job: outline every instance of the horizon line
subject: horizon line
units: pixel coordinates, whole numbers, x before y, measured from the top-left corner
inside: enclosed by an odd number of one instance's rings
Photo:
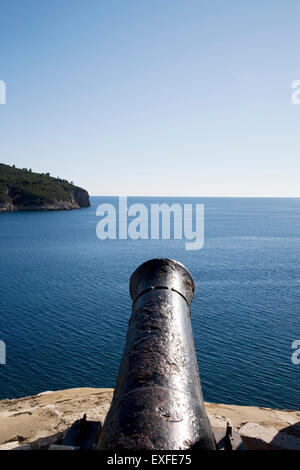
[[[171,195],[167,196],[164,196],[144,195],[143,196],[139,195],[100,195],[91,194],[88,196],[93,197],[112,197],[116,198],[123,197],[147,198],[145,197],[152,198],[203,198],[207,199],[212,198],[212,199],[216,198],[229,199],[300,199],[300,196],[178,196]]]

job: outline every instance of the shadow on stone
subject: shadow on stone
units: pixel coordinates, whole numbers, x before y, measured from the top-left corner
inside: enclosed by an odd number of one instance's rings
[[[239,431],[242,437],[244,443],[247,450],[300,450],[300,421],[294,424],[282,429],[279,432],[276,428],[263,426],[253,422],[249,422],[241,427]]]

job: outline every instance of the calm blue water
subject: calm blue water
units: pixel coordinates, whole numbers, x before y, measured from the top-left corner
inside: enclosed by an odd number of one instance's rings
[[[300,199],[232,199],[228,198],[190,199],[164,199],[165,202],[205,203],[205,245],[201,251],[185,251],[183,241],[115,240],[100,241],[96,236],[96,225],[99,219],[95,214],[97,204],[114,198],[91,198],[92,207],[76,211],[0,214],[0,309],[1,313],[0,338],[7,344],[7,365],[0,365],[0,398],[26,396],[44,391],[74,387],[114,387],[124,342],[131,306],[128,290],[129,276],[136,267],[149,258],[166,257],[177,259],[188,267],[195,279],[196,293],[192,308],[192,322],[204,396],[207,401],[300,409],[300,367],[291,363],[292,341],[300,338]],[[127,202],[137,202],[136,197]],[[155,200],[147,198],[147,203]]]

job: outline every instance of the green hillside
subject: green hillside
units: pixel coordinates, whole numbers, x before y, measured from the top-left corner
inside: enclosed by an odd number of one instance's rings
[[[82,200],[87,198],[81,196],[86,194],[88,200],[88,193],[84,190],[62,179],[52,177],[48,174],[41,174],[32,172],[31,169],[18,169],[12,166],[0,164],[0,203],[12,203],[16,211],[19,208],[26,209],[26,207],[34,207],[38,208],[59,201],[64,201],[74,203],[74,194],[76,201],[76,196],[80,195]],[[89,205],[89,201],[81,204],[77,201],[79,206],[85,206]]]

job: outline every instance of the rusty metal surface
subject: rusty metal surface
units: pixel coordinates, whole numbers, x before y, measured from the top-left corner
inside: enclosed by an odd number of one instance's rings
[[[130,281],[130,292],[133,304],[125,346],[112,403],[104,424],[99,443],[98,449],[147,449],[151,450],[215,449],[215,441],[204,407],[190,318],[190,306],[194,293],[194,283],[191,275],[183,265],[173,260],[156,259],[145,262],[133,274]]]

